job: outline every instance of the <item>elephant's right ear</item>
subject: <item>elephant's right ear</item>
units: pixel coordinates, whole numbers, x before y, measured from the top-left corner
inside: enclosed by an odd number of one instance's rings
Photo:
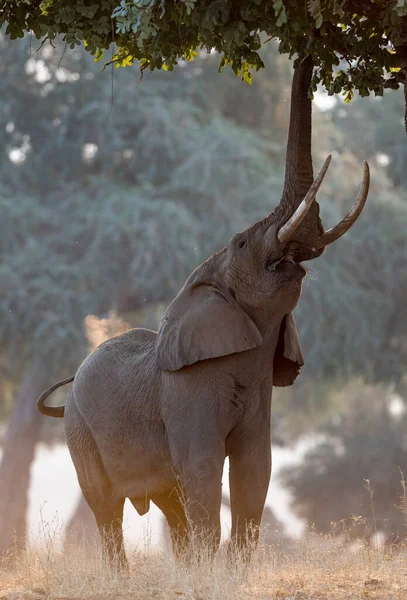
[[[252,349],[262,344],[262,336],[254,323],[228,291],[220,288],[214,283],[200,283],[191,286],[187,283],[168,308],[161,322],[156,343],[156,353],[158,365],[161,369],[175,371],[202,360],[219,357]]]
[[[280,329],[278,341],[274,356],[273,375],[273,386],[280,387],[291,386],[300,372],[300,368],[304,365],[304,361],[301,349],[295,320],[293,314],[289,313],[283,319]]]

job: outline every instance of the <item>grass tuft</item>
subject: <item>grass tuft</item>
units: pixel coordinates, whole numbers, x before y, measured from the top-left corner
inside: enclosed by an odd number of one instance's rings
[[[407,596],[407,550],[402,546],[375,549],[363,542],[349,543],[332,536],[322,537],[310,531],[287,552],[268,546],[261,546],[254,554],[250,564],[237,552],[230,557],[223,546],[213,562],[206,552],[191,551],[187,561],[176,561],[170,551],[141,551],[127,549],[130,566],[130,576],[110,569],[102,562],[98,540],[90,541],[80,547],[63,552],[57,550],[55,537],[42,540],[41,546],[27,548],[24,552],[4,560],[0,566],[0,600],[71,600],[78,598],[89,600],[303,600],[339,600],[360,599],[383,600],[405,600]]]

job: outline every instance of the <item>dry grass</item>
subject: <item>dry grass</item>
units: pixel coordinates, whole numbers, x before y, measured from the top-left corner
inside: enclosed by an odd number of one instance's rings
[[[249,567],[239,555],[229,562],[225,552],[220,551],[213,563],[205,557],[190,557],[190,566],[175,561],[171,552],[135,551],[128,552],[131,568],[130,576],[111,571],[103,564],[98,550],[89,546],[64,554],[53,549],[54,541],[50,538],[43,543],[41,549],[29,549],[11,564],[0,567],[0,598],[10,600],[69,600],[76,598],[91,600],[185,600],[336,600],[362,599],[380,600],[407,600],[407,552],[402,548],[374,551],[363,544],[348,546],[336,540],[308,534],[288,555],[277,549],[260,547]]]

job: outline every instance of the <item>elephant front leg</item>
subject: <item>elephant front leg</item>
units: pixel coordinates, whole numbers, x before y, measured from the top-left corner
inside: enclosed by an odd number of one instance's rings
[[[236,442],[229,456],[230,468],[229,477],[230,487],[232,522],[232,546],[249,551],[254,549],[257,545],[259,535],[261,520],[265,503],[271,474],[271,445],[269,424],[266,419],[267,427],[263,426],[258,428],[256,433],[251,434],[244,433]]]
[[[187,553],[191,551],[192,547],[216,552],[220,542],[221,531],[220,518],[223,467],[225,458],[225,449],[223,440],[217,439],[213,436],[198,434],[192,439],[179,441],[171,448],[178,482],[179,495],[185,515],[188,531]]]
[[[184,474],[183,479],[183,486],[185,490],[186,510],[187,518],[189,522],[191,533],[191,541],[196,542],[198,546],[207,548],[215,553],[219,546],[221,536],[220,513],[222,498],[222,478],[224,458],[224,454],[216,460],[210,458],[204,459],[203,463],[195,465],[198,467],[193,473]]]
[[[195,548],[207,550],[211,553],[215,553],[219,546],[221,535],[220,514],[222,490],[222,478],[224,459],[224,451],[221,456],[215,457],[202,456],[194,458],[189,465],[183,465],[181,478],[184,495],[185,511],[189,529],[190,542]]]
[[[192,396],[181,406],[164,407],[163,417],[170,449],[172,463],[185,513],[189,535],[188,552],[192,551],[192,546],[212,552],[216,551],[219,545],[221,532],[220,519],[223,468],[225,459],[225,437],[222,430],[216,401],[202,394],[197,396]]]

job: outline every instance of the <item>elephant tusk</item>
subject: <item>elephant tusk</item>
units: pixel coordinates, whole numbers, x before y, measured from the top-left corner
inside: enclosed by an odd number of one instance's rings
[[[325,247],[332,243],[347,232],[355,222],[359,216],[365,204],[368,195],[370,179],[370,172],[368,163],[364,160],[364,168],[362,184],[357,198],[352,208],[343,220],[339,224],[325,232],[318,240],[317,245],[317,250]]]
[[[289,220],[279,229],[277,237],[280,243],[286,243],[299,226],[305,217],[314,201],[319,188],[325,176],[331,160],[331,155],[329,155],[303,200]]]

